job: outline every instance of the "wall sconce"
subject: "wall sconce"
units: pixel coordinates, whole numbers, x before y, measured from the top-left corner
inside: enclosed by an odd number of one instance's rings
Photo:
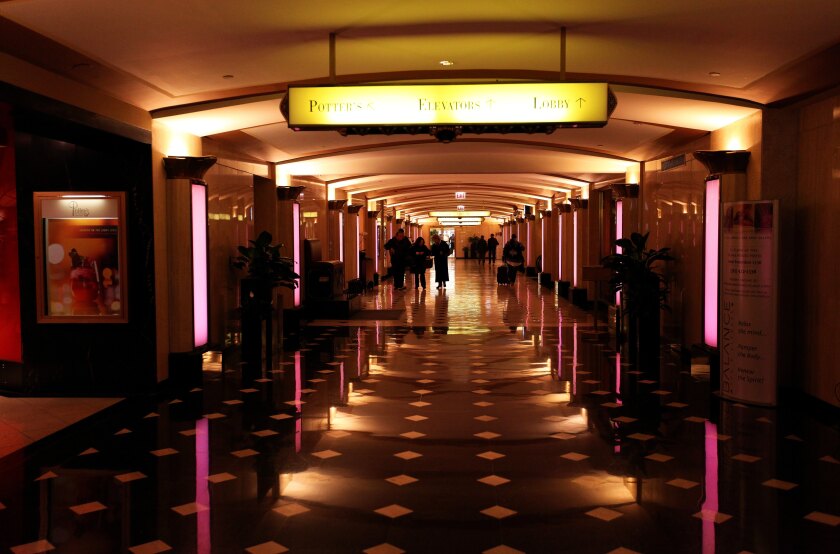
[[[570,201],[575,210],[584,210],[588,208],[588,199],[578,198],[571,198]]]
[[[617,198],[638,198],[639,190],[639,185],[634,183],[614,183],[610,185],[613,195]]]

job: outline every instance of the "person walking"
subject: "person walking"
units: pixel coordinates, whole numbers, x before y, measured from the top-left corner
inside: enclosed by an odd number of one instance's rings
[[[437,285],[436,289],[446,288],[446,283],[449,279],[448,266],[448,257],[451,251],[447,242],[441,240],[440,235],[432,235],[432,241],[431,254],[434,260],[435,278]]]
[[[485,256],[488,248],[488,244],[485,238],[482,234],[477,242],[477,252],[478,256],[479,264],[485,264]]]
[[[496,252],[499,242],[492,233],[487,241],[488,253],[488,259],[491,264],[496,261]]]
[[[391,268],[394,281],[394,286],[395,290],[405,290],[404,284],[406,267],[408,262],[411,248],[411,242],[405,236],[404,229],[399,229],[393,237],[385,243],[384,248],[390,253],[391,259]]]
[[[503,248],[502,260],[506,265],[507,268],[508,284],[515,284],[516,274],[524,265],[524,247],[517,239],[517,235],[513,234],[510,239]]]
[[[427,261],[431,263],[431,250],[425,245],[425,241],[423,237],[418,237],[415,241],[410,252],[412,263],[412,271],[414,275],[414,281],[415,289],[418,289],[421,285],[424,290],[426,289],[426,282],[425,275],[427,267],[432,265],[427,266]]]

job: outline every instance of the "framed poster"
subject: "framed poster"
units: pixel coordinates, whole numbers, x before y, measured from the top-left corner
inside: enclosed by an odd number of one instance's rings
[[[36,301],[39,323],[127,323],[127,275],[125,197],[124,192],[37,192],[33,194],[35,222]]]

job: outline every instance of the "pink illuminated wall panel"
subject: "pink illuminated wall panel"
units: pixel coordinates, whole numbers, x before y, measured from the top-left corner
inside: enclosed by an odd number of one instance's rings
[[[293,241],[293,253],[294,271],[299,275],[301,274],[300,229],[301,208],[299,203],[293,203],[293,219],[292,223]],[[300,279],[296,280],[298,285],[294,290],[294,306],[298,308],[301,304],[301,298]]]
[[[207,265],[207,224],[206,201],[206,186],[193,183],[191,187],[192,222],[193,298],[194,347],[198,348],[205,345],[208,339],[208,288]]]
[[[344,258],[345,253],[344,252],[344,216],[343,212],[339,211],[338,214],[338,225],[339,247],[339,260],[343,262],[345,261]]]
[[[718,293],[719,233],[720,187],[720,178],[706,180],[705,209],[705,245],[704,268],[704,341],[706,345],[717,348],[718,340]]]
[[[573,213],[573,274],[572,279],[573,287],[577,288],[578,284],[577,275],[578,277],[578,214],[576,209]]]
[[[11,108],[4,104],[0,104],[0,132],[5,131],[9,147],[0,149],[0,360],[22,363],[22,353],[20,307],[19,258],[18,249],[18,228],[15,167],[15,155]]]
[[[623,203],[621,200],[617,200],[616,205],[616,239],[622,238],[623,234]],[[616,306],[621,306],[621,295],[620,291],[616,291],[615,296],[615,302]],[[616,253],[618,254],[622,253],[622,248],[616,245]]]

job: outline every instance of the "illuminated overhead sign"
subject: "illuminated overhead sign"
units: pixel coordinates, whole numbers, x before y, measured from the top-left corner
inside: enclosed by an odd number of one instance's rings
[[[458,191],[460,192],[455,192],[455,198],[458,199],[465,199],[466,197],[466,192]]]
[[[429,132],[444,140],[450,140],[462,132],[480,133],[499,132],[550,132],[559,127],[600,127],[605,125],[616,104],[616,100],[607,83],[535,83],[429,84],[362,86],[291,86],[280,107],[290,127],[296,130],[338,129],[345,134],[383,134]]]
[[[490,216],[490,211],[432,211],[428,213],[430,217],[447,218],[447,217],[451,218],[480,217],[486,217]]]

